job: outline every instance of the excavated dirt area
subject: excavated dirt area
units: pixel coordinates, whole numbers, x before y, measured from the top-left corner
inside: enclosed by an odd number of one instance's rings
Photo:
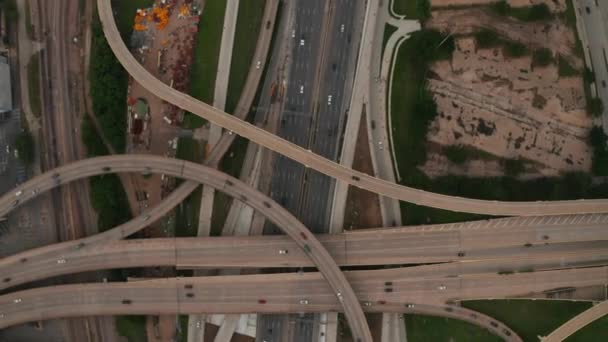
[[[565,0],[507,0],[510,6],[515,7],[521,7],[534,5],[544,3],[553,11],[563,11],[566,7]],[[431,0],[431,5],[434,7],[457,6],[485,5],[497,2],[497,0]]]
[[[585,112],[585,98],[582,77],[559,77],[556,62],[544,67],[532,67],[531,57],[508,58],[503,55],[502,48],[478,49],[472,36],[458,36],[452,60],[432,64],[428,87],[434,93],[440,114],[431,126],[428,136],[430,142],[441,146],[454,145],[470,146],[499,157],[518,158],[533,162],[528,164],[527,172],[536,175],[556,175],[561,171],[589,170],[591,163],[591,153],[586,141],[587,134],[592,122]],[[456,33],[472,33],[479,27],[490,27],[512,39],[524,43],[532,50],[539,47],[548,47],[555,55],[565,53],[571,64],[580,67],[584,62],[573,53],[575,42],[573,34],[565,24],[558,20],[547,23],[522,23],[489,14],[482,8],[477,7],[468,9],[434,11],[428,26],[443,29],[449,29]],[[477,160],[458,167],[449,164],[446,158],[434,154],[431,149],[427,163],[423,168],[430,176],[452,173],[477,176],[500,175],[501,164],[494,160]]]
[[[382,227],[382,220],[378,195],[356,187],[349,186],[345,211],[344,229],[358,229],[378,227]],[[362,118],[358,134],[356,149],[352,167],[356,170],[373,176],[373,168],[369,148],[365,113]]]

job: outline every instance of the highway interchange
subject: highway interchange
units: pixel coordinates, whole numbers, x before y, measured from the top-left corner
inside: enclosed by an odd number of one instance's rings
[[[128,172],[161,173],[210,185],[249,204],[287,232],[293,240],[311,259],[326,279],[315,273],[264,276],[239,276],[239,282],[227,277],[154,280],[121,284],[73,285],[14,293],[0,297],[0,305],[8,305],[9,309],[2,308],[2,326],[32,319],[73,315],[112,313],[144,313],[255,312],[317,312],[338,310],[342,304],[355,335],[363,341],[372,341],[361,309],[387,311],[390,307],[366,306],[370,301],[385,302],[387,284],[378,285],[380,272],[403,284],[390,292],[390,299],[414,301],[421,296],[439,301],[451,298],[468,298],[473,293],[479,296],[508,295],[518,291],[541,290],[554,287],[607,283],[608,274],[603,267],[512,274],[506,277],[495,274],[481,274],[438,280],[438,285],[429,290],[428,279],[409,278],[409,274],[392,270],[350,272],[348,282],[331,256],[297,219],[265,196],[230,177],[200,165],[154,157],[132,155],[127,158],[117,156],[87,160],[62,167],[37,177],[0,199],[0,217],[5,216],[8,211],[40,193],[70,181],[108,172]],[[272,150],[288,157],[324,174],[362,188],[393,198],[450,210],[499,215],[590,214],[608,212],[608,200],[588,200],[545,202],[504,202],[475,200],[434,194],[389,183],[340,166],[324,158],[174,90],[155,79],[133,59],[117,32],[109,1],[98,0],[99,13],[110,45],[121,62],[134,78],[158,96]],[[602,222],[603,215],[554,216],[552,223],[562,222],[566,226],[585,221]],[[162,216],[160,210],[135,219],[148,221]],[[553,240],[551,235],[534,233],[534,241]],[[22,298],[39,298],[31,302],[26,300],[14,311],[15,304],[22,303]],[[309,299],[314,305],[301,303],[304,293]],[[75,286],[80,286],[82,295],[73,296]],[[73,248],[88,248],[77,243],[67,242]],[[563,233],[571,239],[580,232]],[[119,303],[104,303],[118,298],[123,298]],[[167,208],[175,204],[170,201],[163,201]],[[121,234],[121,238],[130,234],[127,228]],[[38,311],[40,316],[32,317],[32,311]],[[180,199],[180,193],[171,198],[175,201]],[[154,298],[163,306],[150,303]],[[141,296],[141,301],[127,298]],[[260,295],[265,297],[264,304],[259,301]],[[45,305],[55,308],[45,312]],[[198,285],[204,285],[204,291],[198,289]],[[358,299],[350,286],[357,290]],[[258,286],[264,280],[268,285]],[[398,311],[407,311],[402,305]],[[249,297],[241,298],[247,292]],[[547,218],[529,218],[543,220]]]

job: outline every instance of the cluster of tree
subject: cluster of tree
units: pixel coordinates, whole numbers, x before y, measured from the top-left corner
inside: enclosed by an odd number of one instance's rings
[[[594,175],[601,176],[608,176],[608,139],[601,126],[595,126],[590,130],[589,137],[589,142],[592,147],[593,151],[592,160],[592,171]]]
[[[91,203],[98,215],[98,231],[104,231],[110,229],[131,219],[130,209],[126,193],[118,176],[114,174],[108,174],[90,178],[90,195]],[[89,157],[93,157],[107,155],[108,151],[101,138],[98,134],[89,116],[85,114],[81,126],[81,138],[86,148]]]
[[[506,0],[502,0],[493,4],[493,10],[500,15],[506,16],[510,16],[523,21],[536,21],[549,20],[553,18],[553,15],[550,10],[548,6],[544,3],[536,4],[531,6],[514,8],[509,5]]]
[[[0,0],[0,11],[5,14],[7,20],[14,20],[18,18],[18,11],[15,0]]]
[[[15,145],[18,155],[19,160],[26,166],[30,165],[34,161],[35,151],[35,143],[32,135],[28,129],[23,129],[16,138]]]
[[[554,58],[553,53],[550,49],[546,48],[539,48],[541,49],[537,49],[533,52],[532,59],[532,65],[535,66],[547,66],[552,63],[554,62]]]
[[[90,72],[90,89],[94,113],[97,118],[105,137],[115,149],[118,153],[125,151],[126,137],[126,99],[128,80],[128,75],[116,58],[109,46],[106,40],[99,20],[95,20],[92,26],[92,38]]]
[[[455,47],[454,41],[452,37],[433,29],[425,29],[413,33],[407,41],[402,45],[400,54],[409,60],[413,65],[412,71],[416,73],[416,79],[415,84],[420,88],[414,100],[411,108],[405,109],[411,112],[409,123],[408,134],[412,136],[407,140],[413,142],[412,146],[404,146],[400,149],[407,151],[408,157],[404,159],[408,167],[414,167],[426,160],[426,149],[420,148],[419,143],[425,141],[429,125],[437,115],[437,106],[431,92],[427,89],[425,80],[429,71],[429,67],[432,62],[439,60],[450,59]]]
[[[515,41],[510,40],[505,38],[501,36],[496,32],[490,29],[482,28],[474,33],[474,37],[476,41],[477,47],[482,48],[490,48],[502,46],[504,55],[510,57],[521,57],[529,54],[530,52],[528,48],[522,43]]]
[[[431,5],[430,0],[416,0],[416,10],[419,21],[420,20],[423,22],[431,17]]]

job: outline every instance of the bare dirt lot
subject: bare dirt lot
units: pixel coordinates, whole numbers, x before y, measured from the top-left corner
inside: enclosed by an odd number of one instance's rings
[[[528,173],[535,175],[556,175],[563,171],[588,171],[591,164],[591,155],[586,139],[592,121],[585,112],[585,99],[582,76],[560,77],[556,61],[544,67],[532,66],[532,56],[513,58],[504,56],[502,47],[483,49],[477,48],[474,37],[465,35],[475,32],[479,27],[487,27],[512,40],[525,44],[531,51],[543,47],[550,49],[557,60],[558,54],[563,56],[574,66],[580,69],[584,62],[574,53],[575,39],[571,30],[560,19],[542,23],[521,23],[508,18],[495,16],[480,7],[466,9],[434,11],[428,26],[464,35],[458,36],[452,60],[435,63],[432,67],[428,87],[435,94],[439,115],[432,124],[428,137],[430,142],[441,146],[452,145],[470,146],[501,158],[520,158],[534,163],[528,163]],[[423,170],[433,177],[450,172],[478,176],[501,175],[500,162],[479,160],[457,167],[448,163],[447,158],[431,153]]]
[[[514,7],[521,7],[534,5],[544,3],[549,6],[550,9],[554,11],[562,11],[566,8],[565,0],[507,0],[508,4]],[[484,5],[485,5],[497,2],[499,0],[431,0],[431,4],[433,7],[452,6]]]
[[[377,195],[357,187],[349,186],[345,211],[344,229],[359,229],[377,227],[382,226],[382,222],[380,210],[379,199]],[[369,148],[366,121],[364,115],[361,121],[357,141],[353,163],[353,169],[373,176],[373,168]]]

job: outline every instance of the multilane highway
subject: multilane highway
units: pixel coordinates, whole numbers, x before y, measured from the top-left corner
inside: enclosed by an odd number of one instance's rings
[[[126,283],[111,283],[66,285],[34,289],[11,293],[0,297],[0,328],[29,321],[74,316],[123,314],[230,313],[326,312],[341,310],[341,302],[320,273],[301,273],[177,278],[137,281]],[[463,275],[456,277],[431,276],[413,277],[402,269],[345,272],[347,278],[357,293],[357,298],[367,312],[404,312],[421,304],[439,305],[449,300],[462,299],[499,298],[568,287],[577,287],[604,284],[608,281],[608,267],[593,267],[551,271],[531,272],[502,275],[491,273]]]
[[[468,272],[492,272],[523,269],[557,268],[571,266],[606,264],[608,260],[608,233],[605,228],[605,223],[575,226],[568,225],[547,225],[533,228],[508,226],[501,229],[484,227],[472,230],[469,224],[460,229],[454,225],[443,225],[382,229],[352,233],[316,236],[340,266],[393,265],[447,262],[461,262],[461,265],[445,265],[438,267],[416,268],[421,270],[434,269],[436,274],[460,274]],[[66,274],[103,269],[155,266],[173,266],[179,268],[224,268],[247,267],[261,268],[280,267],[310,267],[314,265],[295,243],[285,236],[257,236],[252,237],[173,238],[97,242],[84,239],[77,241],[44,247],[17,254],[0,260],[0,290],[33,281]],[[513,219],[486,221],[492,223],[503,223]]]
[[[313,153],[264,130],[228,114],[190,96],[174,89],[155,78],[136,61],[122,40],[113,17],[110,0],[97,0],[99,14],[107,41],[118,59],[123,66],[135,80],[156,96],[185,110],[193,113],[267,148],[283,155],[317,171],[357,187],[382,195],[420,205],[455,211],[494,215],[518,215],[522,216],[566,214],[575,213],[595,213],[608,212],[608,199],[588,200],[537,202],[508,202],[471,199],[428,192],[388,182],[345,167]]]
[[[30,199],[40,193],[62,184],[87,177],[112,172],[121,173],[128,172],[161,173],[169,176],[191,180],[208,185],[218,190],[226,193],[246,203],[263,214],[267,219],[283,229],[285,233],[296,241],[299,247],[305,250],[319,271],[323,274],[344,307],[345,314],[348,319],[356,339],[363,341],[371,341],[371,336],[363,312],[351,287],[339,268],[325,249],[309,230],[292,215],[266,196],[236,179],[219,171],[201,165],[179,160],[159,157],[140,155],[124,155],[92,158],[60,167],[39,176],[17,187],[14,191],[0,198],[0,217],[4,216],[9,210]]]

